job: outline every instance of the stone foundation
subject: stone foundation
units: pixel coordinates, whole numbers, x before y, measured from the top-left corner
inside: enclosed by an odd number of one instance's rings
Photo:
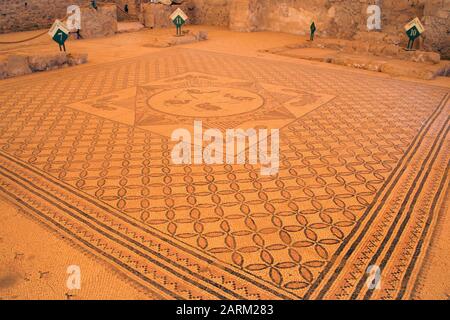
[[[182,37],[174,36],[171,35],[158,37],[144,46],[148,47],[155,47],[162,48],[181,45],[185,44],[196,43],[194,42],[204,41],[208,39],[208,32],[204,31],[200,31],[196,33],[192,33],[188,32]]]
[[[53,70],[86,63],[88,58],[87,54],[70,54],[63,52],[59,52],[55,53],[51,53],[31,55],[26,55],[18,54],[0,57],[0,79],[8,78],[30,74],[34,72]]]

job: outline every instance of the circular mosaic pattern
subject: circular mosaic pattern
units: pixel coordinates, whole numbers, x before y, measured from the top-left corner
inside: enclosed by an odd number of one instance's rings
[[[206,117],[224,117],[232,115],[250,112],[259,108],[264,104],[263,98],[259,95],[249,91],[234,88],[218,87],[211,87],[207,88],[201,87],[189,87],[187,88],[180,88],[165,90],[150,97],[147,101],[147,105],[158,111],[174,115],[205,118]]]

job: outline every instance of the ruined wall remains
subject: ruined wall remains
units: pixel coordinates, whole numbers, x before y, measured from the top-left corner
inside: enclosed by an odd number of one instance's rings
[[[192,19],[196,24],[200,24],[229,27],[230,11],[230,0],[190,0],[194,5],[194,10]]]
[[[403,27],[408,22],[418,16],[425,25],[426,31],[423,37],[423,47],[428,50],[438,51],[445,57],[450,58],[450,0],[302,0],[230,0],[230,29],[240,31],[278,31],[303,35],[308,34],[311,21],[315,21],[319,36],[343,38],[350,39],[367,30],[367,9],[369,5],[376,4],[381,7],[382,17],[382,32],[387,34],[392,42],[404,45],[407,40]]]
[[[93,38],[110,36],[114,35],[117,31],[118,27],[117,22],[117,9],[115,5],[111,4],[106,4],[98,7],[98,11],[88,7],[83,7],[81,10],[81,34],[83,38]]]
[[[188,24],[195,24],[210,25],[228,27],[230,23],[229,21],[230,13],[230,0],[172,0],[172,5],[170,6],[159,3],[150,3],[150,0],[140,0],[140,5],[137,6],[137,13],[146,26],[163,27],[172,26],[171,22],[166,19],[176,8],[180,7],[189,17]],[[171,0],[162,0],[166,2]],[[154,23],[150,22],[154,19]]]
[[[404,24],[417,16],[422,20],[427,30],[423,37],[424,49],[438,51],[445,57],[450,57],[450,0],[175,0],[189,8],[190,23],[222,26],[239,31],[279,31],[303,35],[308,34],[310,22],[314,20],[318,28],[317,35],[351,39],[367,29],[367,7],[372,4],[378,4],[382,10],[382,32],[388,34],[393,42],[407,41],[403,28]],[[87,5],[90,0],[1,0],[0,5],[0,33],[5,32],[27,30],[48,27],[54,20],[65,16],[67,6],[71,4]],[[151,0],[96,0],[100,2],[113,2],[122,8],[127,2],[131,14],[138,15],[143,22],[144,8]],[[168,7],[163,11],[171,11],[172,7]]]
[[[81,4],[86,4],[86,1],[80,0],[0,0],[0,33],[4,33],[14,31],[20,31],[37,29],[47,27],[56,19],[62,19],[66,14],[67,7],[72,4],[83,5]]]
[[[88,8],[91,0],[0,0],[0,33],[32,30],[50,27],[55,19],[63,19],[66,15],[67,7],[71,5],[78,5],[83,8]],[[125,0],[97,0],[98,5],[108,7],[105,11],[106,15],[113,16],[111,5],[115,3],[122,6],[128,1]],[[105,24],[113,20],[105,19],[97,23],[89,22],[89,25],[96,25],[101,23]],[[88,18],[96,15],[90,14]],[[106,26],[101,27],[106,30]]]
[[[258,1],[259,0],[235,0],[230,2],[230,10],[229,25],[230,29],[234,31],[247,32],[251,32],[264,29],[259,23],[259,20],[261,20],[261,11],[262,7]]]
[[[440,52],[443,58],[450,59],[450,0],[427,0],[424,10],[423,20],[427,30],[424,35],[424,45],[427,50],[438,51]]]
[[[189,18],[186,23],[190,24],[194,22],[193,17],[194,10],[194,6],[193,6],[187,2],[185,2],[179,5],[174,5],[170,6],[159,3],[146,3],[141,6],[139,10],[139,14],[140,20],[146,28],[166,28],[173,27],[173,23],[170,21],[169,16],[178,8],[182,9],[188,16]]]
[[[450,4],[450,0],[357,0],[251,0],[230,0],[233,4],[237,4],[242,8],[249,8],[248,18],[253,19],[254,28],[260,30],[279,31],[304,35],[308,33],[310,24],[313,19],[318,27],[318,32],[324,36],[330,36],[342,38],[350,38],[360,31],[365,31],[367,22],[367,7],[372,4],[378,4],[382,10],[382,26],[384,32],[403,32],[403,25],[417,16],[423,17],[426,3],[434,2],[433,7],[443,7],[445,2]]]

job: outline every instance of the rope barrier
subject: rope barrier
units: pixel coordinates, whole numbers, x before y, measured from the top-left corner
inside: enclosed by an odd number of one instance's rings
[[[0,42],[0,44],[17,44],[33,40],[38,38],[46,34],[47,34],[48,31],[47,30],[39,34],[26,39],[16,41],[4,42]],[[69,14],[59,21],[64,21],[72,14]]]
[[[0,45],[9,44],[17,44],[33,40],[42,36],[46,34],[47,34],[48,30],[44,31],[44,32],[32,37],[25,39],[17,41],[5,42],[0,42]]]
[[[13,44],[17,44],[27,42],[38,38],[46,34],[47,34],[48,31],[45,31],[37,35],[22,40],[5,42],[4,41],[0,41],[0,45]],[[138,19],[139,18],[130,15],[121,8],[116,4],[116,7],[124,14],[130,18],[134,19]],[[62,19],[60,19],[60,21],[64,21],[72,14],[68,14]],[[89,5],[83,5],[85,6],[80,6],[83,7],[92,7]]]

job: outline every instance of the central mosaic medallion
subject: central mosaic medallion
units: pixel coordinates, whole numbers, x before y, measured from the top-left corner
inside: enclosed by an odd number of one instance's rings
[[[315,92],[311,93],[300,89],[230,78],[195,72],[188,72],[178,76],[162,79],[136,87],[132,87],[109,94],[86,100],[69,105],[69,107],[129,125],[137,127],[169,137],[174,130],[181,128],[192,129],[194,120],[201,120],[204,128],[215,128],[224,131],[228,129],[245,129],[253,128],[280,129],[304,115],[331,100],[333,96]]]
[[[150,97],[147,101],[147,105],[155,110],[173,115],[178,115],[198,118],[219,117],[225,117],[241,113],[250,112],[255,110],[263,106],[264,102],[263,98],[258,94],[236,88],[216,87],[191,87],[185,88],[170,89],[160,92]]]

